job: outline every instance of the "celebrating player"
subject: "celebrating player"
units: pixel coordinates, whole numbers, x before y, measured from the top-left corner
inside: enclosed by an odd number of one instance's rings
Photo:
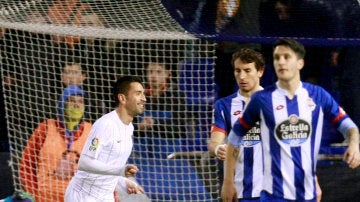
[[[68,186],[65,196],[65,202],[71,202],[75,201],[80,202],[100,201],[105,202],[114,202],[114,191],[116,186],[119,181],[123,181],[121,176],[129,177],[134,175],[138,172],[138,168],[134,165],[125,165],[132,150],[132,138],[134,128],[132,122],[134,117],[144,112],[144,105],[146,101],[143,84],[138,77],[125,76],[117,80],[113,88],[113,95],[115,100],[118,104],[117,108],[111,112],[106,114],[96,121],[93,126],[80,157],[78,170]],[[140,189],[133,192],[144,192]]]

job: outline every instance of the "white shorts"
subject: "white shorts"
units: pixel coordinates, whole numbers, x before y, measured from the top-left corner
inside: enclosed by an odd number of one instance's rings
[[[85,192],[80,190],[80,191],[74,188],[72,181],[71,181],[67,187],[64,199],[65,202],[114,202],[114,195],[104,198],[100,199],[90,195],[89,194]]]

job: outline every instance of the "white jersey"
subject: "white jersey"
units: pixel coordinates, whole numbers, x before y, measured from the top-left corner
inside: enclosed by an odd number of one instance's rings
[[[247,199],[260,197],[260,194],[262,190],[263,168],[260,129],[258,124],[253,130],[249,131],[241,143],[239,155],[236,164],[234,180],[239,199],[245,198]],[[214,106],[214,118],[212,126],[212,132],[218,131],[225,134],[229,134],[234,123],[239,119],[243,112],[246,104],[245,99],[238,91],[226,97],[217,100]]]
[[[81,155],[86,155],[99,161],[111,167],[118,166],[119,169],[125,166],[131,153],[133,144],[132,139],[134,128],[132,124],[126,125],[120,120],[116,111],[115,110],[103,116],[95,122],[85,145]],[[68,193],[70,185],[75,192],[80,192],[93,198],[99,199],[99,201],[113,201],[114,197],[113,193],[120,176],[120,175],[97,174],[84,171],[78,170],[72,179],[68,188]]]

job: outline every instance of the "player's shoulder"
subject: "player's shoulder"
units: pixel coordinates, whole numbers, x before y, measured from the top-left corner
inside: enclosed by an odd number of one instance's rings
[[[266,97],[277,89],[277,88],[276,84],[273,84],[265,87],[261,90],[254,92],[251,99],[258,97]]]
[[[111,124],[112,123],[117,119],[118,119],[118,114],[117,116],[116,110],[114,110],[110,112],[106,114],[105,114],[95,121],[94,126],[97,125]]]
[[[302,82],[302,84],[303,88],[310,89],[322,89],[322,87],[318,85],[307,82]]]
[[[310,94],[316,93],[327,94],[327,91],[322,87],[318,85],[306,82],[302,82],[302,87],[307,90]]]
[[[238,98],[239,97],[239,93],[237,92],[234,93],[229,95],[218,99],[215,101],[215,104],[221,104],[219,103],[224,104],[225,102],[225,104],[230,102],[234,99]]]

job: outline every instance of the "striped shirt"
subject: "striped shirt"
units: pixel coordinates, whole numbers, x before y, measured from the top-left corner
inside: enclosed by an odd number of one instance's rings
[[[241,143],[238,159],[236,163],[234,180],[238,195],[238,198],[255,198],[259,197],[262,189],[262,175],[263,171],[262,156],[262,150],[260,140],[260,130],[259,126],[255,126],[251,131],[246,134]],[[245,98],[238,92],[228,96],[217,100],[214,106],[214,112],[212,132],[221,132],[227,135],[231,130],[232,126],[241,115],[245,107]]]
[[[313,200],[316,196],[315,176],[317,157],[319,150],[321,139],[324,119],[331,120],[341,133],[345,135],[348,129],[356,126],[353,122],[330,95],[323,88],[307,83],[301,83],[292,100],[287,97],[287,91],[279,87],[277,83],[253,95],[243,115],[235,124],[229,135],[229,140],[232,145],[240,145],[242,136],[258,121],[260,121],[262,140],[264,155],[264,174],[263,189],[274,196],[280,198],[292,200]]]

